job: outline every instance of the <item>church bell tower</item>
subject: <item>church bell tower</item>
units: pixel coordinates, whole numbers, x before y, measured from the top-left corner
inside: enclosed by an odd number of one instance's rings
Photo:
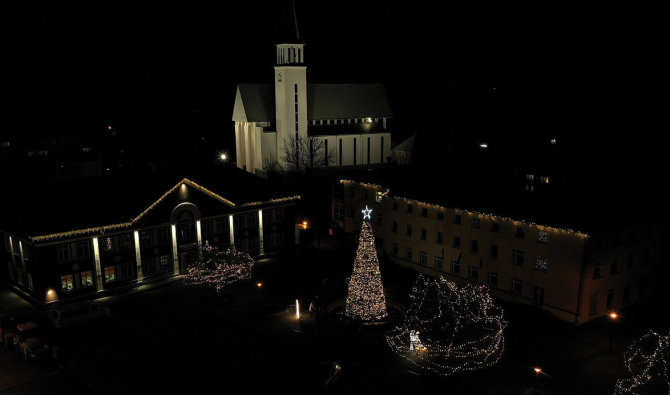
[[[304,44],[276,44],[277,56],[275,70],[275,98],[277,141],[277,145],[279,152],[278,158],[280,162],[286,159],[282,157],[282,148],[287,141],[307,138],[307,107],[306,84],[306,67],[304,63]]]

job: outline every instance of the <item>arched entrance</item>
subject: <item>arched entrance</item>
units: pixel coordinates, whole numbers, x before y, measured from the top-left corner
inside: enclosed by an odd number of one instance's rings
[[[185,273],[187,267],[198,259],[198,250],[197,227],[196,223],[201,217],[200,211],[197,206],[191,203],[180,203],[173,211],[171,215],[171,223],[175,225],[176,231],[177,252],[179,263],[179,270],[181,274]]]

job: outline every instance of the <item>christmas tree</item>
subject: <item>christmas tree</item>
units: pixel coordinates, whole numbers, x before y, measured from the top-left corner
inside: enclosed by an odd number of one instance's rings
[[[367,206],[363,213],[363,220],[353,272],[349,285],[345,311],[346,316],[353,318],[359,318],[364,321],[369,321],[382,319],[387,316],[385,298],[382,285],[378,259],[375,244],[375,239],[369,222],[371,210]]]

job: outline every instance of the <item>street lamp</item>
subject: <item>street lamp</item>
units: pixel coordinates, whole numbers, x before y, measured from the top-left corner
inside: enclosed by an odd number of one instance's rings
[[[538,378],[541,373],[542,375],[542,368],[536,366],[532,368],[535,376],[534,394],[535,393],[537,393],[538,382]]]
[[[220,152],[218,155],[218,157],[219,161],[223,163],[227,162],[228,158],[228,157],[227,153],[223,152]]]
[[[618,320],[619,316],[617,312],[611,311],[608,315],[610,322],[610,326],[609,347],[609,351],[612,351],[613,336],[614,328],[614,323]]]

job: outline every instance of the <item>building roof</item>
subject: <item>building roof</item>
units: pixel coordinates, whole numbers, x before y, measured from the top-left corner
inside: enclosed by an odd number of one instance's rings
[[[380,84],[307,84],[307,120],[334,119],[377,118],[391,118],[392,114],[384,86]],[[232,120],[244,122],[271,122],[275,121],[274,90],[272,84],[238,84]]]
[[[286,198],[297,198],[295,194],[275,191],[263,180],[235,167],[227,166],[214,174],[198,173],[197,181],[173,175],[146,174],[133,176],[109,177],[102,177],[83,180],[71,180],[42,185],[27,186],[14,188],[1,197],[5,207],[12,207],[2,219],[0,228],[15,235],[39,241],[42,236],[60,234],[68,235],[90,233],[100,228],[117,229],[130,227],[135,224],[169,195],[177,190],[182,183],[211,197],[227,207],[235,209],[259,205]]]

